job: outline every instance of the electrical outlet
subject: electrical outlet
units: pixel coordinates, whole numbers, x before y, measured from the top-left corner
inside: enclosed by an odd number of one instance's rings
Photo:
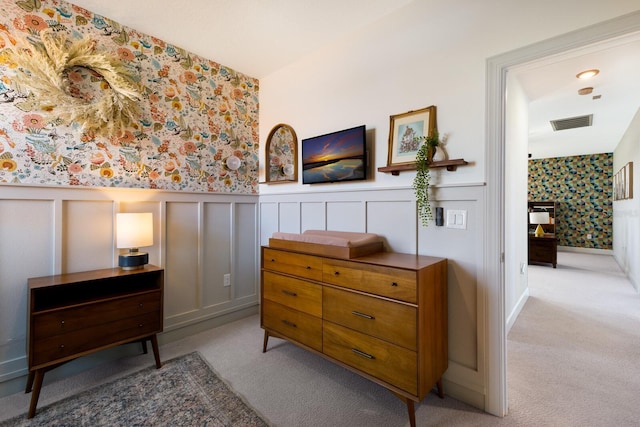
[[[224,287],[230,287],[231,283],[231,275],[229,274],[224,274]]]
[[[588,236],[586,236],[588,240],[591,240],[592,238],[592,234],[590,233],[588,234],[586,235]]]

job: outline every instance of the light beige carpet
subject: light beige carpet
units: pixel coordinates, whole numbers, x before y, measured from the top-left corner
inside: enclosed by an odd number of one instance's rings
[[[508,374],[510,413],[505,419],[489,415],[447,396],[441,400],[432,393],[416,409],[417,426],[636,426],[640,417],[640,298],[609,256],[559,253],[559,267],[529,266],[530,297],[508,338]],[[357,427],[362,426],[408,426],[406,407],[386,390],[348,371],[283,341],[271,338],[268,353],[261,353],[263,335],[256,315],[160,347],[164,360],[193,351],[199,351],[223,379],[254,408],[276,426],[288,427],[339,426]],[[41,405],[97,383],[104,382],[145,365],[154,364],[151,355],[122,359],[44,387],[40,399]],[[0,420],[26,411],[29,395],[20,393],[0,400]]]

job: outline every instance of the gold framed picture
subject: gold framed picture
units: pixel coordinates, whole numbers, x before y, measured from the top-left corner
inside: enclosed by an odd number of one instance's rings
[[[432,135],[436,126],[436,106],[430,106],[419,110],[414,110],[404,113],[390,116],[389,141],[387,166],[410,164],[415,163],[417,153],[421,143],[414,138]]]

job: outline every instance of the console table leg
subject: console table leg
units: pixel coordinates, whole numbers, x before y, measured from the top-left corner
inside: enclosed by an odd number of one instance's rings
[[[267,331],[265,330],[264,334],[263,349],[263,353],[266,353],[268,341],[269,335]]]
[[[27,418],[33,418],[35,414],[38,400],[42,385],[43,381],[44,374],[44,370],[40,369],[35,372],[35,378],[33,390],[29,409]]]
[[[32,391],[33,384],[34,380],[34,376],[35,372],[33,371],[29,371],[27,381],[25,392],[26,393],[28,393]]]
[[[151,336],[151,342],[155,360],[156,366],[157,369],[161,368],[162,364],[160,360],[159,350],[158,345],[157,337],[155,334]]]

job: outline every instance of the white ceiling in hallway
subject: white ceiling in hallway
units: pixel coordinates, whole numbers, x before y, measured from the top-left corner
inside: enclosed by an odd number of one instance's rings
[[[640,106],[640,33],[629,36],[592,45],[575,51],[533,62],[514,71],[517,78],[529,98],[529,151],[533,158],[560,157],[607,152],[613,152]],[[549,121],[574,117],[593,114],[592,126],[557,131],[553,130]],[[599,74],[588,80],[576,79],[576,73],[593,68],[601,70]],[[593,94],[579,95],[578,90],[585,87],[593,87]]]

